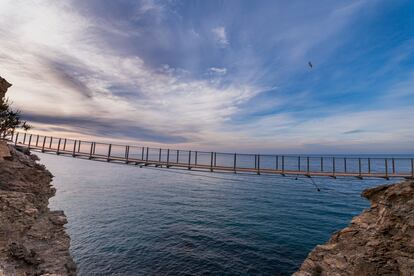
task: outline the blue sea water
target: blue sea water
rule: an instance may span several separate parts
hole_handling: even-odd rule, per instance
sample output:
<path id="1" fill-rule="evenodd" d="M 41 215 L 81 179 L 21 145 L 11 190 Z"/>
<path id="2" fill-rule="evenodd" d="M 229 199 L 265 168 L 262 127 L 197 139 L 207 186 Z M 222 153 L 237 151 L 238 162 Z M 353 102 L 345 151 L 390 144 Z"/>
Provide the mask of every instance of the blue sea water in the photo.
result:
<path id="1" fill-rule="evenodd" d="M 138 167 L 76 159 L 45 154 L 38 154 L 42 161 L 55 177 L 53 183 L 58 192 L 50 201 L 50 208 L 64 210 L 69 220 L 67 229 L 71 237 L 71 252 L 78 266 L 80 275 L 290 275 L 297 269 L 315 245 L 325 243 L 332 233 L 346 226 L 353 217 L 369 206 L 368 201 L 359 196 L 363 189 L 388 182 L 382 179 L 368 180 L 317 178 L 314 183 L 320 188 L 319 193 L 311 180 L 302 178 L 296 180 L 290 177 L 215 173 Z"/>

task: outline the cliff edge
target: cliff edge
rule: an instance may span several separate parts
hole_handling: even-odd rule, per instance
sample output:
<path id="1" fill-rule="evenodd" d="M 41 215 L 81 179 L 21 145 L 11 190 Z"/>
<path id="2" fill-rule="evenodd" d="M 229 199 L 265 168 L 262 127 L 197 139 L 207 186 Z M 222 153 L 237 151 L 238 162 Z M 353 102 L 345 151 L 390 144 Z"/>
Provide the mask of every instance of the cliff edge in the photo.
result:
<path id="1" fill-rule="evenodd" d="M 76 275 L 76 267 L 69 253 L 70 237 L 66 234 L 64 226 L 68 221 L 62 211 L 51 211 L 48 207 L 48 199 L 55 195 L 55 190 L 51 185 L 52 175 L 44 166 L 36 163 L 37 157 L 27 152 L 21 152 L 0 140 L 0 144 L 3 153 L 8 150 L 8 154 L 0 156 L 0 276 L 17 275 Z"/>
<path id="2" fill-rule="evenodd" d="M 311 252 L 303 263 L 298 272 L 293 274 L 296 276 L 337 275 L 399 275 L 403 276 L 414 275 L 414 182 L 408 180 L 398 184 L 386 185 L 366 190 L 361 194 L 371 201 L 371 207 L 358 216 L 354 217 L 349 226 L 334 234 L 326 244 L 318 246 Z"/>
<path id="3" fill-rule="evenodd" d="M 0 75 L 0 100 L 4 98 L 7 91 L 12 85 L 3 78 Z"/>

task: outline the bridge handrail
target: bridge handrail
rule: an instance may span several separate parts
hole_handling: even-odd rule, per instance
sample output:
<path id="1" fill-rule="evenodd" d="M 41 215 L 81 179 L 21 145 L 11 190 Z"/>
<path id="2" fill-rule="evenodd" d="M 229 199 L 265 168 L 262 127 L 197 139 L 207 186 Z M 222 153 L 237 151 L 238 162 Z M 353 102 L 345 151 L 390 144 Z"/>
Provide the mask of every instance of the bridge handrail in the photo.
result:
<path id="1" fill-rule="evenodd" d="M 379 175 L 377 160 L 381 161 L 382 177 L 386 178 L 395 176 L 406 177 L 414 177 L 414 158 L 410 157 L 388 157 L 345 155 L 320 155 L 264 154 L 232 153 L 157 148 L 141 146 L 88 141 L 41 135 L 25 132 L 15 132 L 8 138 L 16 144 L 21 144 L 26 145 L 30 148 L 35 148 L 43 151 L 48 150 L 54 150 L 57 154 L 72 153 L 73 156 L 80 155 L 89 155 L 90 158 L 107 158 L 107 160 L 123 161 L 134 160 L 150 162 L 158 162 L 160 166 L 166 164 L 184 165 L 188 165 L 189 170 L 193 167 L 210 167 L 211 170 L 216 169 L 222 169 L 238 171 L 248 170 L 260 174 L 261 171 L 272 171 L 283 174 L 286 172 L 308 173 L 306 175 L 325 173 L 332 176 L 344 174 L 359 176 Z M 224 156 L 233 157 L 233 164 L 219 164 L 224 161 L 220 159 L 218 164 L 217 160 Z M 241 165 L 239 160 L 246 157 L 252 158 L 249 162 L 254 160 L 250 167 Z M 201 158 L 204 154 L 209 156 L 207 162 L 197 164 L 197 158 Z M 405 170 L 401 170 L 398 166 L 400 161 L 410 162 L 408 170 L 405 162 Z M 140 153 L 140 158 L 130 156 L 131 150 L 139 149 Z M 102 153 L 96 153 L 96 146 L 102 146 L 107 147 L 106 152 Z M 271 168 L 261 165 L 261 162 L 267 162 L 266 165 L 270 162 L 267 158 L 272 158 L 274 161 Z M 114 155 L 115 150 L 120 147 L 124 149 L 124 152 L 116 153 L 119 155 Z M 90 147 L 86 151 L 82 151 L 85 144 Z M 153 155 L 158 153 L 158 158 L 152 159 Z M 372 164 L 376 164 L 377 168 L 372 168 Z M 68 144 L 73 148 L 68 149 L 66 148 Z M 174 160 L 170 160 L 170 156 L 174 156 Z M 184 157 L 188 160 L 181 162 Z M 348 163 L 353 161 L 358 163 Z M 134 156 L 138 153 L 132 153 Z"/>

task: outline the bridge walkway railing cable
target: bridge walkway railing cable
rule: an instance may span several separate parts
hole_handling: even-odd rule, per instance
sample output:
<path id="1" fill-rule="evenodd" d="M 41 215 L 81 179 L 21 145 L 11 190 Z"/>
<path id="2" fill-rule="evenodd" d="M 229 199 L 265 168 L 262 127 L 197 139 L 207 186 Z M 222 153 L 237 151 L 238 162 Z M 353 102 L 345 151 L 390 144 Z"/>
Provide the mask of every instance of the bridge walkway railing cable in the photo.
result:
<path id="1" fill-rule="evenodd" d="M 408 157 L 346 156 L 316 156 L 253 154 L 229 153 L 168 149 L 115 144 L 79 140 L 26 133 L 15 132 L 9 139 L 17 146 L 23 146 L 33 150 L 93 160 L 130 164 L 144 166 L 151 166 L 167 168 L 195 169 L 199 170 L 241 173 L 294 175 L 311 177 L 315 176 L 342 177 L 355 177 L 359 178 L 372 177 L 384 178 L 388 179 L 393 177 L 406 178 L 414 178 L 414 158 Z"/>

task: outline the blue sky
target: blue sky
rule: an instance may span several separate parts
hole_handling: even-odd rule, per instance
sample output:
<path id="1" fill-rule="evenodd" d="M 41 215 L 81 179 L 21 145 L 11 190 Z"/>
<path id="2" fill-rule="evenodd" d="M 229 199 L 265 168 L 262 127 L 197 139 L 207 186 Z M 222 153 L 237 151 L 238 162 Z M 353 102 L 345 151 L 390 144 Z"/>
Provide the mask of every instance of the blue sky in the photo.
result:
<path id="1" fill-rule="evenodd" d="M 99 139 L 180 148 L 252 152 L 333 153 L 413 153 L 414 149 L 414 89 L 414 1 L 408 1 L 178 1 L 111 1 L 107 0 L 71 1 L 38 1 L 0 0 L 0 30 L 4 38 L 0 42 L 0 74 L 13 84 L 9 97 L 35 127 L 36 132 L 65 136 Z"/>

